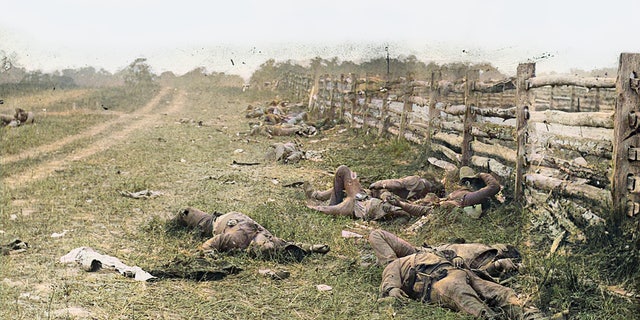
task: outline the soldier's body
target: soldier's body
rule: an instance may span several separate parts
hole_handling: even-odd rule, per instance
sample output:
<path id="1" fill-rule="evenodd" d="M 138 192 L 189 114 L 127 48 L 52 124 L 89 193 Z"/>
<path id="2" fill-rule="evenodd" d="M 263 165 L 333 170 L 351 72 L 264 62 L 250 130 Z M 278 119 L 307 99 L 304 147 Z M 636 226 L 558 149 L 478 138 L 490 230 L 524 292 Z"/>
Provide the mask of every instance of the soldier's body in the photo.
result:
<path id="1" fill-rule="evenodd" d="M 466 266 L 471 269 L 475 269 L 485 271 L 490 275 L 494 277 L 498 277 L 506 273 L 516 271 L 522 266 L 516 262 L 521 259 L 520 253 L 512 245 L 496 244 L 491 246 L 480 243 L 453 243 L 426 248 L 438 251 L 451 251 L 463 259 Z M 425 250 L 424 246 L 420 247 L 413 246 L 412 244 L 394 234 L 384 230 L 376 229 L 371 232 L 368 239 L 380 265 L 385 265 L 399 258 L 420 252 L 421 250 Z"/>
<path id="2" fill-rule="evenodd" d="M 434 197 L 428 198 L 426 197 L 417 201 L 413 202 L 404 201 L 400 199 L 392 198 L 388 199 L 388 202 L 403 209 L 406 212 L 414 216 L 420 216 L 428 214 L 432 210 L 433 206 L 437 206 L 449 208 L 458 207 L 462 208 L 465 212 L 474 217 L 478 218 L 486 208 L 490 206 L 491 198 L 500 192 L 501 187 L 498 181 L 489 173 L 480 173 L 476 174 L 470 167 L 460 167 L 460 187 L 448 194 L 445 198 L 441 199 Z"/>
<path id="3" fill-rule="evenodd" d="M 444 188 L 434 181 L 430 181 L 418 175 L 413 175 L 400 178 L 380 180 L 373 183 L 369 186 L 373 197 L 379 197 L 386 191 L 390 192 L 404 200 L 413 201 L 421 199 L 430 193 L 440 193 L 438 196 L 442 195 Z"/>
<path id="4" fill-rule="evenodd" d="M 470 270 L 456 265 L 462 265 L 460 257 L 447 257 L 436 250 L 425 250 L 396 259 L 387 265 L 383 272 L 380 288 L 381 297 L 392 297 L 400 299 L 410 298 L 427 303 L 433 303 L 457 311 L 463 312 L 479 318 L 492 318 L 503 312 L 510 319 L 521 319 L 523 315 L 522 303 L 512 289 L 488 280 L 483 279 Z"/>
<path id="5" fill-rule="evenodd" d="M 179 213 L 177 220 L 184 225 L 199 229 L 204 236 L 211 237 L 200 247 L 206 251 L 230 252 L 235 251 L 246 251 L 263 256 L 278 254 L 293 254 L 297 260 L 310 253 L 327 253 L 330 248 L 326 245 L 309 245 L 284 240 L 273 235 L 266 229 L 248 216 L 239 212 L 231 212 L 217 216 L 203 212 L 194 208 L 187 208 Z"/>
<path id="6" fill-rule="evenodd" d="M 33 124 L 35 121 L 35 116 L 33 112 L 28 112 L 20 108 L 15 108 L 15 112 L 13 116 L 4 115 L 0 115 L 0 126 L 6 126 L 17 127 L 21 125 L 28 124 Z"/>
<path id="7" fill-rule="evenodd" d="M 308 199 L 323 201 L 329 201 L 328 205 L 306 205 L 310 208 L 328 214 L 338 216 L 345 216 L 367 220 L 379 220 L 388 219 L 401 216 L 408 216 L 409 214 L 398 207 L 392 205 L 378 198 L 370 196 L 360 183 L 356 172 L 352 171 L 345 165 L 342 165 L 337 168 L 334 178 L 333 187 L 324 191 L 316 191 L 307 183 L 305 183 L 305 194 Z"/>
<path id="8" fill-rule="evenodd" d="M 306 137 L 315 135 L 317 131 L 315 127 L 304 123 L 296 124 L 295 125 L 287 123 L 282 123 L 273 125 L 267 124 L 257 124 L 251 127 L 250 135 L 262 135 L 266 136 L 270 138 L 274 136 L 306 136 Z"/>

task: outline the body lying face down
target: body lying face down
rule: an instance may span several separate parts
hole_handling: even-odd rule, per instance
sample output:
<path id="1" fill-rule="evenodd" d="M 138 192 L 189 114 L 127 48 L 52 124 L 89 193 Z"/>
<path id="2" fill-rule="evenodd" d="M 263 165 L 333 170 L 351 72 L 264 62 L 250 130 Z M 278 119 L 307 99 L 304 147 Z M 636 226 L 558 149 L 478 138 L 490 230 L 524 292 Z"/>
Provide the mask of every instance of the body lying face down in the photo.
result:
<path id="1" fill-rule="evenodd" d="M 292 255 L 295 259 L 300 260 L 309 253 L 326 253 L 330 250 L 328 245 L 321 244 L 313 245 L 288 241 L 275 236 L 269 231 L 245 214 L 233 211 L 225 214 L 209 214 L 194 208 L 187 208 L 179 213 L 175 220 L 181 225 L 199 230 L 201 234 L 209 239 L 202 244 L 201 249 L 205 251 L 228 252 L 245 251 L 258 256 Z"/>

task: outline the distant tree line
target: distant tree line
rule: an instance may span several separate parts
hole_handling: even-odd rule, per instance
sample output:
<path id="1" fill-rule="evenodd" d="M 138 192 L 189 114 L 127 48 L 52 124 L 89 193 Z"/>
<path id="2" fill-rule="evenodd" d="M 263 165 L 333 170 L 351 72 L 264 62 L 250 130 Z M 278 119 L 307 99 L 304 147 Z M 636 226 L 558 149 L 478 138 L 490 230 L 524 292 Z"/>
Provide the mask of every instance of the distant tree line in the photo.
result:
<path id="1" fill-rule="evenodd" d="M 203 67 L 197 67 L 179 77 L 170 71 L 164 72 L 160 75 L 159 80 L 162 84 L 168 84 L 173 85 L 178 84 L 194 86 L 200 86 L 204 88 L 209 87 L 234 87 L 238 88 L 242 87 L 244 80 L 238 75 L 229 75 L 222 72 L 209 72 Z"/>
<path id="2" fill-rule="evenodd" d="M 19 91 L 63 89 L 79 87 L 117 87 L 124 86 L 129 90 L 142 90 L 161 84 L 170 84 L 178 81 L 209 86 L 229 86 L 242 87 L 244 81 L 240 76 L 214 72 L 208 73 L 204 67 L 198 67 L 178 77 L 172 72 L 168 71 L 158 75 L 154 74 L 150 66 L 145 58 L 137 58 L 122 70 L 112 73 L 104 69 L 96 69 L 90 66 L 74 69 L 65 69 L 47 73 L 38 70 L 30 71 L 16 64 L 16 53 L 8 54 L 0 49 L 0 94 L 10 91 Z"/>
<path id="3" fill-rule="evenodd" d="M 335 75 L 345 73 L 355 73 L 361 76 L 377 77 L 382 80 L 387 78 L 392 79 L 400 77 L 411 77 L 415 79 L 430 79 L 432 73 L 437 73 L 443 79 L 453 81 L 464 77 L 469 69 L 479 69 L 484 77 L 497 78 L 507 78 L 489 63 L 472 64 L 464 62 L 456 62 L 439 65 L 433 62 L 426 63 L 417 59 L 414 55 L 388 59 L 384 57 L 375 58 L 364 62 L 358 63 L 350 61 L 341 61 L 336 57 L 329 59 L 317 57 L 313 59 L 305 66 L 291 60 L 281 62 L 277 62 L 273 59 L 268 60 L 259 67 L 250 78 L 250 85 L 259 88 L 272 81 L 281 78 L 288 72 L 313 75 L 318 74 L 326 74 Z"/>
<path id="4" fill-rule="evenodd" d="M 9 90 L 23 90 L 61 89 L 79 87 L 116 87 L 124 85 L 128 88 L 139 89 L 160 84 L 174 84 L 178 82 L 183 84 L 224 87 L 241 87 L 245 81 L 239 76 L 207 71 L 204 67 L 197 67 L 181 76 L 176 76 L 171 70 L 155 75 L 145 58 L 137 58 L 126 67 L 114 73 L 89 66 L 76 69 L 67 69 L 46 73 L 39 70 L 29 71 L 16 64 L 16 54 L 0 50 L 0 94 Z M 430 79 L 432 73 L 437 73 L 441 79 L 453 81 L 464 77 L 469 69 L 481 70 L 481 79 L 500 79 L 507 78 L 488 62 L 473 64 L 465 62 L 456 62 L 439 65 L 433 62 L 424 63 L 412 55 L 394 58 L 379 57 L 364 62 L 342 61 L 337 57 L 328 59 L 317 57 L 303 64 L 292 60 L 278 62 L 274 59 L 266 60 L 252 75 L 249 82 L 253 88 L 261 88 L 283 77 L 290 72 L 309 75 L 322 74 L 338 75 L 344 73 L 355 73 L 361 76 L 377 77 L 382 80 L 387 78 L 410 77 L 423 80 Z M 615 70 L 599 69 L 594 71 L 571 70 L 574 75 L 615 77 Z"/>

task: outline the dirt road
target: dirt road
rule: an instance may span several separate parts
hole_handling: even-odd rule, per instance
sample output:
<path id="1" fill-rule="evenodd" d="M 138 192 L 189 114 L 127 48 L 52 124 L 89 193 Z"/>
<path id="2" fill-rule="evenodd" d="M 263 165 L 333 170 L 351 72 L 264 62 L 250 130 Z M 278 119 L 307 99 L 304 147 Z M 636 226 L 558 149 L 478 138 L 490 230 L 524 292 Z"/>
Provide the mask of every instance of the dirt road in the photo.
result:
<path id="1" fill-rule="evenodd" d="M 34 148 L 15 155 L 4 157 L 1 165 L 6 168 L 6 165 L 29 158 L 33 158 L 45 154 L 53 153 L 78 140 L 93 137 L 101 137 L 95 142 L 85 147 L 76 150 L 72 153 L 36 165 L 27 170 L 7 177 L 4 182 L 6 187 L 11 189 L 30 182 L 45 178 L 55 171 L 65 168 L 70 162 L 84 159 L 97 153 L 108 149 L 114 145 L 124 141 L 135 131 L 147 127 L 152 126 L 161 118 L 181 110 L 184 106 L 185 100 L 185 92 L 180 89 L 169 103 L 162 103 L 172 90 L 178 90 L 168 87 L 163 87 L 145 106 L 132 113 L 119 114 L 116 119 L 94 126 L 83 132 L 63 138 L 55 143 Z M 122 128 L 116 131 L 118 127 Z"/>

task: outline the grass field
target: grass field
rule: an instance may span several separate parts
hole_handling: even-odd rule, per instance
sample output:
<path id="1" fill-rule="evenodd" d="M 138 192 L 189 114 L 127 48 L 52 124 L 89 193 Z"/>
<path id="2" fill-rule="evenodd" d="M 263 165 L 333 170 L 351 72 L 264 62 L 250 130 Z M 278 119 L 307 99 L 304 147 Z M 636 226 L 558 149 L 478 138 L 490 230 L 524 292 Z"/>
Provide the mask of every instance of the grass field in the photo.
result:
<path id="1" fill-rule="evenodd" d="M 264 103 L 275 97 L 273 92 L 243 94 L 239 88 L 208 88 L 182 86 L 140 92 L 112 89 L 48 92 L 40 99 L 20 96 L 4 98 L 6 108 L 14 101 L 23 101 L 24 108 L 34 110 L 38 116 L 36 125 L 2 129 L 2 195 L 0 205 L 0 241 L 5 244 L 18 237 L 31 246 L 25 253 L 0 257 L 0 319 L 9 319 L 353 319 L 466 319 L 463 315 L 439 307 L 412 302 L 405 304 L 376 303 L 382 268 L 372 265 L 372 251 L 366 242 L 340 237 L 344 229 L 367 234 L 352 219 L 328 217 L 306 208 L 303 190 L 286 184 L 308 180 L 318 188 L 330 187 L 333 169 L 344 163 L 359 173 L 364 186 L 376 180 L 414 174 L 444 175 L 424 162 L 417 146 L 390 138 L 383 141 L 339 125 L 310 138 L 298 138 L 304 149 L 322 152 L 323 162 L 305 161 L 291 165 L 273 163 L 263 159 L 271 143 L 290 141 L 291 137 L 248 136 L 249 126 L 243 112 L 248 104 Z M 638 278 L 638 268 L 627 268 L 618 250 L 620 243 L 605 236 L 596 243 L 597 250 L 577 245 L 564 248 L 557 254 L 548 256 L 551 240 L 532 226 L 528 211 L 508 203 L 477 220 L 441 211 L 433 213 L 434 219 L 417 234 L 404 234 L 406 222 L 358 223 L 395 232 L 416 244 L 424 242 L 434 244 L 462 237 L 469 241 L 513 243 L 522 249 L 527 268 L 509 284 L 526 300 L 549 314 L 568 309 L 572 319 L 634 319 L 639 312 L 638 301 L 612 294 L 606 285 L 633 285 Z M 152 269 L 180 257 L 191 256 L 205 239 L 189 231 L 171 229 L 169 221 L 181 208 L 191 206 L 207 211 L 238 211 L 246 213 L 282 239 L 330 244 L 331 252 L 323 256 L 310 256 L 298 264 L 252 258 L 246 255 L 221 255 L 214 258 L 243 268 L 241 272 L 218 281 L 163 280 L 156 282 L 138 282 L 111 272 L 90 273 L 58 263 L 59 257 L 82 245 L 121 259 L 126 264 Z M 158 198 L 142 200 L 123 197 L 119 192 L 145 189 L 163 192 Z M 258 273 L 258 269 L 287 269 L 291 277 L 277 282 Z M 233 166 L 232 161 L 261 163 L 254 166 Z M 332 291 L 317 291 L 319 283 L 331 286 Z M 109 110 L 96 108 L 108 100 Z M 63 237 L 51 236 L 66 231 Z"/>

